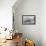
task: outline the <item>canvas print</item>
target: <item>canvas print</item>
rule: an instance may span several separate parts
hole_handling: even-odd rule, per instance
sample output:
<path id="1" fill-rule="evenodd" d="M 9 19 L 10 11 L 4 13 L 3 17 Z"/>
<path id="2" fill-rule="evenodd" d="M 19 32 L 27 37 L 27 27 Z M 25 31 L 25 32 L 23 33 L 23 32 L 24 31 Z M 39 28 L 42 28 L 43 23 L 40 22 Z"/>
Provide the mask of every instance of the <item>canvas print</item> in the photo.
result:
<path id="1" fill-rule="evenodd" d="M 36 16 L 34 15 L 23 15 L 22 18 L 22 24 L 25 25 L 31 25 L 36 24 Z"/>

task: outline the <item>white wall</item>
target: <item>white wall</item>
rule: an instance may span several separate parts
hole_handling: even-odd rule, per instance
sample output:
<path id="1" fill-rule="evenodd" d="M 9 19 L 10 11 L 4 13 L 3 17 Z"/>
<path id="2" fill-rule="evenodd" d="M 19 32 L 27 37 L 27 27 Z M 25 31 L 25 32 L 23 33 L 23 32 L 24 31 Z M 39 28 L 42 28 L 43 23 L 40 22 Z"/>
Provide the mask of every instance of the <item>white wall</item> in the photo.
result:
<path id="1" fill-rule="evenodd" d="M 25 38 L 28 37 L 26 38 L 31 39 L 35 41 L 36 45 L 37 46 L 41 46 L 41 31 L 40 27 L 41 29 L 40 23 L 41 11 L 41 0 L 23 0 L 23 2 L 21 2 L 16 8 L 16 5 L 14 5 L 13 11 L 14 9 L 13 13 L 14 11 L 15 21 L 15 27 L 18 31 L 23 33 Z M 22 22 L 22 15 L 36 15 L 36 24 L 34 25 L 23 25 Z"/>
<path id="2" fill-rule="evenodd" d="M 10 29 L 12 28 L 12 7 L 16 1 L 17 0 L 0 0 L 0 27 L 6 27 Z"/>
<path id="3" fill-rule="evenodd" d="M 42 42 L 42 46 L 46 46 L 46 0 L 42 0 L 41 4 L 42 2 L 41 9 L 42 9 L 41 12 L 41 34 Z"/>
<path id="4" fill-rule="evenodd" d="M 18 3 L 17 3 L 13 6 L 13 10 L 15 18 L 15 27 L 18 31 L 23 33 L 25 38 L 27 37 L 29 39 L 33 39 L 35 42 L 36 46 L 42 46 L 46 46 L 46 0 L 23 0 L 18 6 Z M 36 25 L 22 25 L 22 15 L 36 15 Z M 17 4 L 17 5 L 16 6 L 16 4 Z M 27 36 L 27 34 L 28 34 L 28 35 Z M 42 44 L 43 45 L 41 45 L 41 44 Z"/>

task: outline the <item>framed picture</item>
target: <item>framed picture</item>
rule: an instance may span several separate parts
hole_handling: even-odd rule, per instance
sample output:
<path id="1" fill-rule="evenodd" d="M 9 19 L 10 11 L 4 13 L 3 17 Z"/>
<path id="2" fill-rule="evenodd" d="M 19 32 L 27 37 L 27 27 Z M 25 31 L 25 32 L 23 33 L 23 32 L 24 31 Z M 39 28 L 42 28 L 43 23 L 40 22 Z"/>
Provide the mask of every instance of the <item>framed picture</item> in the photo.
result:
<path id="1" fill-rule="evenodd" d="M 32 25 L 36 24 L 36 16 L 34 15 L 23 15 L 22 18 L 22 24 L 25 25 Z"/>

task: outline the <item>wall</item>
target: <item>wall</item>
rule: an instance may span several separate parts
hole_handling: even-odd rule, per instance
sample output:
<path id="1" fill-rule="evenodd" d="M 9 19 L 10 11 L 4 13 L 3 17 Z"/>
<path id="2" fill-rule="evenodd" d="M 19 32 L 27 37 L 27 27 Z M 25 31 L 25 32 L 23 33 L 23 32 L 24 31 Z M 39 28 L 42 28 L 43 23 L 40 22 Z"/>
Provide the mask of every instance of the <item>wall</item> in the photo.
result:
<path id="1" fill-rule="evenodd" d="M 41 12 L 41 36 L 42 40 L 41 38 L 42 42 L 42 46 L 46 46 L 46 0 L 42 0 L 41 4 L 42 2 L 41 9 L 42 9 Z"/>
<path id="2" fill-rule="evenodd" d="M 18 32 L 22 32 L 25 39 L 26 38 L 31 39 L 35 41 L 36 46 L 41 46 L 41 24 L 40 26 L 41 22 L 40 24 L 41 18 L 40 20 L 41 14 L 41 0 L 24 0 L 20 3 L 18 3 L 20 4 L 16 6 L 16 5 L 13 6 L 13 10 L 15 22 L 14 21 L 15 27 L 18 31 Z M 23 25 L 22 22 L 22 15 L 36 15 L 36 24 L 34 25 Z M 21 1 L 22 0 L 20 0 L 20 1 Z"/>
<path id="3" fill-rule="evenodd" d="M 6 27 L 10 29 L 12 29 L 12 8 L 13 4 L 17 1 L 15 0 L 0 0 L 0 27 Z"/>

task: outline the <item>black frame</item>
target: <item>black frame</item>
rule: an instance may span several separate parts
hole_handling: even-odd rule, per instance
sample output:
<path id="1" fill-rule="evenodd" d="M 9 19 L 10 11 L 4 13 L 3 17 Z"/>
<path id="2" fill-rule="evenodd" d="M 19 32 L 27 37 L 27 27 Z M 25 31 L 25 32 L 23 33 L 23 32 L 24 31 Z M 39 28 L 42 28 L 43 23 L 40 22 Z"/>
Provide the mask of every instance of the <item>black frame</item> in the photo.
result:
<path id="1" fill-rule="evenodd" d="M 22 24 L 25 25 L 35 25 L 36 23 L 36 15 L 24 15 L 23 14 L 22 19 Z M 26 17 L 26 16 L 30 17 L 34 16 L 34 23 L 28 24 L 24 24 L 23 20 L 24 22 L 23 18 L 24 20 L 24 16 Z"/>

